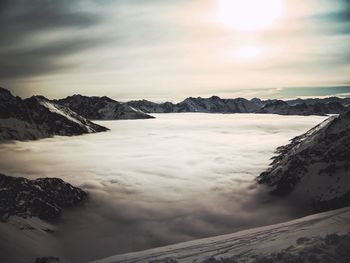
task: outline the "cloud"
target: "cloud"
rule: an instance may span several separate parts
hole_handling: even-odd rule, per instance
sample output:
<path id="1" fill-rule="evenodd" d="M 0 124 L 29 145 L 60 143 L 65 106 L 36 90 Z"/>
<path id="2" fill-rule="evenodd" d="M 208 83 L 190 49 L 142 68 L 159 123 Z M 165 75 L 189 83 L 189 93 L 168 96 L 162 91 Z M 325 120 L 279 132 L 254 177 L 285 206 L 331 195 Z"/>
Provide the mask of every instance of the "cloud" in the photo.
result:
<path id="1" fill-rule="evenodd" d="M 64 57 L 97 45 L 106 40 L 83 34 L 81 32 L 97 24 L 101 21 L 101 17 L 95 13 L 80 10 L 81 1 L 72 1 L 64 0 L 60 1 L 40 0 L 27 1 L 21 0 L 0 0 L 0 7 L 0 51 L 0 79 L 13 79 L 41 75 L 73 66 L 63 62 Z"/>
<path id="2" fill-rule="evenodd" d="M 19 0 L 1 1 L 0 32 L 2 36 L 0 43 L 0 81 L 2 86 L 9 88 L 17 95 L 26 96 L 41 94 L 50 98 L 58 98 L 77 93 L 88 95 L 106 95 L 121 100 L 140 99 L 181 99 L 188 96 L 199 96 L 216 94 L 223 89 L 244 93 L 247 89 L 262 88 L 279 88 L 285 86 L 315 86 L 348 84 L 349 61 L 349 1 L 341 0 L 285 0 L 283 15 L 269 28 L 263 31 L 243 32 L 222 26 L 217 20 L 215 0 L 168 1 L 162 0 L 143 1 L 139 0 L 94 0 L 60 1 L 38 0 L 29 1 Z M 243 61 L 232 55 L 242 48 L 252 46 L 262 50 L 261 55 L 253 59 Z"/>
<path id="3" fill-rule="evenodd" d="M 348 0 L 337 0 L 335 2 L 338 7 L 338 9 L 333 11 L 327 12 L 314 16 L 313 17 L 313 18 L 326 20 L 337 23 L 350 23 L 350 1 Z"/>
<path id="4" fill-rule="evenodd" d="M 287 200 L 277 200 L 266 195 L 266 189 L 256 186 L 253 179 L 267 167 L 276 147 L 287 143 L 289 139 L 304 132 L 325 118 L 314 116 L 307 117 L 291 116 L 235 114 L 231 115 L 213 114 L 184 114 L 160 114 L 155 121 L 143 120 L 102 122 L 112 130 L 106 133 L 78 136 L 69 138 L 59 137 L 32 142 L 20 142 L 10 145 L 5 145 L 0 148 L 0 171 L 5 174 L 23 176 L 31 178 L 44 177 L 59 177 L 75 185 L 80 186 L 89 192 L 89 200 L 80 208 L 65 212 L 61 221 L 58 225 L 60 233 L 60 242 L 71 258 L 71 262 L 85 262 L 115 254 L 149 248 L 204 237 L 228 233 L 243 229 L 285 221 L 306 214 L 305 210 L 294 209 L 295 205 L 286 205 Z"/>

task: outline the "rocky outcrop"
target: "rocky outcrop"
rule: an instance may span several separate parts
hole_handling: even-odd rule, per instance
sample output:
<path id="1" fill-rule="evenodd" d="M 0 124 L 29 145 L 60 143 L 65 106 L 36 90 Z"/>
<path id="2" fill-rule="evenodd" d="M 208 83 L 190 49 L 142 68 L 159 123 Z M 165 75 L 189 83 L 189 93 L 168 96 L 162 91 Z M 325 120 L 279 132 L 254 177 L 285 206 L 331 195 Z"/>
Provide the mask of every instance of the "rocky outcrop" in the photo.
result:
<path id="1" fill-rule="evenodd" d="M 54 101 L 54 102 L 69 108 L 84 117 L 88 119 L 97 120 L 108 120 L 131 119 L 149 119 L 154 117 L 145 113 L 141 109 L 136 109 L 126 103 L 122 103 L 114 100 L 105 96 L 101 97 L 92 96 L 92 97 L 85 96 L 79 95 L 74 95 L 66 98 Z"/>
<path id="2" fill-rule="evenodd" d="M 30 180 L 20 177 L 13 177 L 0 174 L 0 219 L 5 220 L 12 216 L 29 217 L 35 216 L 45 220 L 54 219 L 60 216 L 63 208 L 75 206 L 83 201 L 87 198 L 87 193 L 81 189 L 73 186 L 57 178 L 42 178 L 34 180 Z"/>
<path id="3" fill-rule="evenodd" d="M 262 173 L 257 179 L 259 183 L 267 185 L 271 187 L 271 192 L 278 195 L 291 194 L 308 203 L 318 210 L 323 210 L 350 205 L 350 107 L 342 115 L 332 117 L 302 135 L 292 139 L 290 144 L 277 148 L 277 156 L 273 157 L 273 161 L 269 169 Z"/>

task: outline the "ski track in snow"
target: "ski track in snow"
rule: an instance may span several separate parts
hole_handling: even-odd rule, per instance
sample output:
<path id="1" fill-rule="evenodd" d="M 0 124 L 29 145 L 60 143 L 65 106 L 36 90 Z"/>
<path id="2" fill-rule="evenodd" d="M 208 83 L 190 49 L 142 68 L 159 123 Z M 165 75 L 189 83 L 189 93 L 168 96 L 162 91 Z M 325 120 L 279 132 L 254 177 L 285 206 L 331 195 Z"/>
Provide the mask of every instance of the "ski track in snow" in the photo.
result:
<path id="1" fill-rule="evenodd" d="M 186 263 L 193 262 L 201 262 L 205 260 L 212 259 L 220 260 L 233 258 L 239 256 L 242 262 L 250 262 L 254 260 L 259 256 L 267 256 L 272 253 L 276 253 L 287 249 L 291 250 L 291 246 L 300 245 L 293 250 L 296 253 L 303 248 L 302 240 L 309 240 L 313 238 L 324 238 L 328 235 L 333 234 L 342 235 L 350 233 L 350 207 L 345 208 L 313 215 L 284 223 L 242 231 L 232 234 L 203 239 L 178 244 L 144 251 L 119 255 L 95 261 L 93 263 L 114 263 L 121 262 L 128 263 L 165 262 L 182 262 Z"/>

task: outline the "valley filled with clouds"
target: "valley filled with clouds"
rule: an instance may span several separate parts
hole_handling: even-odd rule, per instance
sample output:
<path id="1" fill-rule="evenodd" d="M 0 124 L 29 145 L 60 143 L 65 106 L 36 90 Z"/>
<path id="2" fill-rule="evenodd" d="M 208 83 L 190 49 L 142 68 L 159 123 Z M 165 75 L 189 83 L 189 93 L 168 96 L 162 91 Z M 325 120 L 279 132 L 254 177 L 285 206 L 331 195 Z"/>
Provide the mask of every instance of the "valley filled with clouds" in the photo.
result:
<path id="1" fill-rule="evenodd" d="M 89 192 L 89 201 L 81 207 L 64 213 L 62 218 L 56 223 L 60 229 L 58 237 L 70 257 L 82 262 L 110 255 L 154 247 L 192 239 L 234 232 L 243 229 L 285 221 L 308 213 L 295 206 L 285 205 L 289 200 L 275 200 L 267 195 L 262 186 L 257 188 L 254 179 L 267 168 L 276 147 L 286 144 L 288 140 L 306 131 L 326 118 L 319 116 L 289 116 L 246 114 L 217 114 L 184 113 L 180 114 L 155 114 L 156 119 L 146 120 L 102 121 L 97 123 L 111 128 L 109 132 L 72 137 L 56 137 L 33 142 L 20 142 L 5 144 L 0 148 L 2 173 L 29 178 L 50 177 L 58 177 Z"/>

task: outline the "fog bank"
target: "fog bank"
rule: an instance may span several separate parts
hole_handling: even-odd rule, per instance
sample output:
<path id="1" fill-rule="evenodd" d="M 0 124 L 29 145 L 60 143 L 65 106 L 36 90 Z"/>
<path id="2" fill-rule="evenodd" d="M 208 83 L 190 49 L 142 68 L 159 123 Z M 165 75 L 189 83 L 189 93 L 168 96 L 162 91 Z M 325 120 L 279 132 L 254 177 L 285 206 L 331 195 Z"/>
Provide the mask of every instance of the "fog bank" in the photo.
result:
<path id="1" fill-rule="evenodd" d="M 267 167 L 276 147 L 287 143 L 289 139 L 304 132 L 326 118 L 318 116 L 291 116 L 240 114 L 225 115 L 221 114 L 184 113 L 180 114 L 158 114 L 154 120 L 107 121 L 98 123 L 111 129 L 111 132 L 73 137 L 58 137 L 32 142 L 20 142 L 2 145 L 0 149 L 0 172 L 10 175 L 30 178 L 47 177 L 59 177 L 90 192 L 89 201 L 80 208 L 65 213 L 61 221 L 57 223 L 60 230 L 58 237 L 73 262 L 83 262 L 116 254 L 144 249 L 192 239 L 228 233 L 243 229 L 285 221 L 301 215 L 306 211 L 291 210 L 284 202 L 270 199 L 254 184 L 254 178 Z"/>

